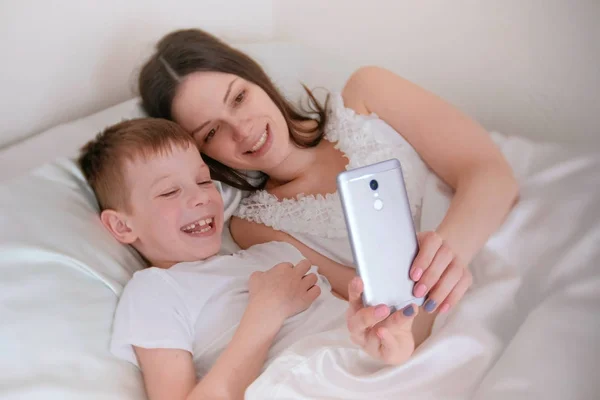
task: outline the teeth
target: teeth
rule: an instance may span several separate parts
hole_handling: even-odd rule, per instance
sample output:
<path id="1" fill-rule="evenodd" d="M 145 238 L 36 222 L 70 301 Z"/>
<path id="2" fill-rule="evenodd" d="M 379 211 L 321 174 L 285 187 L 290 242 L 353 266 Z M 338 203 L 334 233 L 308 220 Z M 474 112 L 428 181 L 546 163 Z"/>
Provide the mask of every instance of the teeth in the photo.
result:
<path id="1" fill-rule="evenodd" d="M 205 227 L 200 229 L 200 232 L 205 232 L 211 229 L 211 228 L 210 224 L 213 222 L 213 218 L 207 218 L 195 222 L 185 226 L 181 229 L 186 232 L 190 232 L 192 231 L 198 227 Z"/>
<path id="2" fill-rule="evenodd" d="M 186 231 L 191 230 L 193 230 L 195 228 L 196 224 L 194 223 L 191 224 L 183 227 L 182 230 Z"/>
<path id="3" fill-rule="evenodd" d="M 266 128 L 265 130 L 259 139 L 250 150 L 251 152 L 255 152 L 259 150 L 264 144 L 266 141 L 268 136 Z"/>

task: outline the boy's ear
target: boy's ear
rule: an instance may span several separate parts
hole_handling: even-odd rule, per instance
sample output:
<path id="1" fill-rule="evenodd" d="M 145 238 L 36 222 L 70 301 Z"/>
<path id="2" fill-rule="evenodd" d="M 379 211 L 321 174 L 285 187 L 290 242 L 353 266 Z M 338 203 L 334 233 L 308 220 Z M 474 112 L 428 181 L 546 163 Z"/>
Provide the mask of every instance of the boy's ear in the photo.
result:
<path id="1" fill-rule="evenodd" d="M 122 214 L 114 210 L 106 209 L 101 212 L 100 217 L 103 224 L 118 241 L 125 244 L 133 244 L 137 239 L 137 237 L 128 225 L 127 222 L 127 218 Z"/>

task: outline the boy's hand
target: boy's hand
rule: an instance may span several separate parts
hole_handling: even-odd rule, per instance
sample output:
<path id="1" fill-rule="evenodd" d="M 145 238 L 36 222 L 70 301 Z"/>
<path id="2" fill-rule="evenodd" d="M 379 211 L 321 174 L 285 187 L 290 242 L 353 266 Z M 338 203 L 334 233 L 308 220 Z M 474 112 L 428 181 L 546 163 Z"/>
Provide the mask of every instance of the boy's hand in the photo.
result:
<path id="1" fill-rule="evenodd" d="M 421 232 L 417 235 L 419 245 L 419 251 L 410 270 L 410 277 L 415 283 L 413 294 L 417 297 L 429 296 L 423 307 L 428 312 L 432 312 L 438 309 L 442 313 L 446 312 L 460 300 L 472 283 L 472 273 L 458 261 L 456 255 L 452 250 L 435 231 Z"/>
<path id="2" fill-rule="evenodd" d="M 249 285 L 250 303 L 264 310 L 265 315 L 273 318 L 279 323 L 283 323 L 286 319 L 307 309 L 320 294 L 321 290 L 317 284 L 317 276 L 313 273 L 307 274 L 311 267 L 310 261 L 304 260 L 295 266 L 290 263 L 281 263 L 264 272 L 256 271 L 250 276 Z"/>
<path id="3" fill-rule="evenodd" d="M 414 353 L 415 344 L 413 335 L 411 330 L 414 317 L 419 310 L 415 305 L 411 305 L 390 315 L 390 308 L 384 305 L 373 307 L 364 307 L 361 296 L 363 289 L 363 282 L 359 277 L 355 277 L 349 284 L 349 307 L 347 313 L 347 325 L 353 342 L 362 347 L 370 356 L 392 365 L 398 365 L 406 361 Z"/>

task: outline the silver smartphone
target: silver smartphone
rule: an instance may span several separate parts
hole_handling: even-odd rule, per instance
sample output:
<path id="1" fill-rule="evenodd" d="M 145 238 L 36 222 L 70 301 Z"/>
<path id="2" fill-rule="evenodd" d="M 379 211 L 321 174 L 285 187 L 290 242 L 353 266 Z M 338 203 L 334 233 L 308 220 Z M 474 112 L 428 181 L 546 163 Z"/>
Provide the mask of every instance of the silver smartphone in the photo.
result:
<path id="1" fill-rule="evenodd" d="M 357 271 L 364 283 L 363 302 L 365 306 L 375 306 L 379 304 L 385 304 L 394 309 L 399 310 L 412 303 L 422 306 L 424 299 L 413 297 L 414 282 L 409 277 L 410 268 L 417 254 L 419 248 L 409 202 L 403 178 L 400 161 L 393 159 L 343 172 L 336 178 Z"/>

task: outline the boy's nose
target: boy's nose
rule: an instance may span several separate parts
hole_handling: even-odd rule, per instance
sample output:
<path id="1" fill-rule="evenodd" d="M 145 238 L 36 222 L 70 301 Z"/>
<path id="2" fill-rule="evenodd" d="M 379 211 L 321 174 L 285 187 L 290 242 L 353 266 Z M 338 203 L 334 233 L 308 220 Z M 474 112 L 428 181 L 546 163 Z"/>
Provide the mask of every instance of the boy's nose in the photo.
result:
<path id="1" fill-rule="evenodd" d="M 189 206 L 192 208 L 199 206 L 206 205 L 210 202 L 210 199 L 208 195 L 204 189 L 203 191 L 200 187 L 196 187 L 196 188 L 192 193 L 189 199 Z"/>

